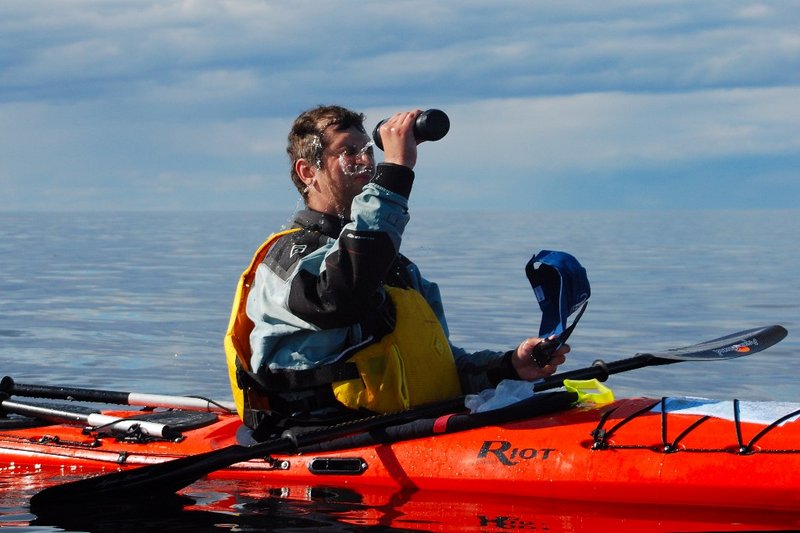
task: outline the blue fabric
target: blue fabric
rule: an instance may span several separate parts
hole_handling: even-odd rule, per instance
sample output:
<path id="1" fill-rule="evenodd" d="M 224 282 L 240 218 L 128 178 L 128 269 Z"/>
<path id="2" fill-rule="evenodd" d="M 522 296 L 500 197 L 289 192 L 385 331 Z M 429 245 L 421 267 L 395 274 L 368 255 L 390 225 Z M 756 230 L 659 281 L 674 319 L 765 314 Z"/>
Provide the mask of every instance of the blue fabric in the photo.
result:
<path id="1" fill-rule="evenodd" d="M 525 270 L 539 304 L 542 314 L 539 336 L 545 338 L 562 333 L 567 327 L 567 321 L 572 314 L 579 310 L 580 306 L 588 300 L 591 294 L 590 286 L 585 269 L 574 256 L 567 253 L 558 251 L 543 250 L 533 256 L 526 266 Z"/>

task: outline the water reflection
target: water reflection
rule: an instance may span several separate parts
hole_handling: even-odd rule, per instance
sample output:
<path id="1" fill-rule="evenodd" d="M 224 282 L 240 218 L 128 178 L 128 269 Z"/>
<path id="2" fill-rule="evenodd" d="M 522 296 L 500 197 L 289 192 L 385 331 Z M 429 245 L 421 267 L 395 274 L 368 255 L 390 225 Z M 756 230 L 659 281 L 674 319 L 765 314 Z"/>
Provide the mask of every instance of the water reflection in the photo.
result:
<path id="1" fill-rule="evenodd" d="M 800 516 L 786 513 L 683 508 L 677 509 L 664 505 L 642 506 L 550 501 L 538 498 L 443 493 L 434 491 L 379 491 L 360 493 L 347 488 L 325 487 L 271 487 L 252 482 L 206 482 L 193 488 L 190 496 L 179 496 L 146 508 L 121 503 L 117 507 L 98 509 L 87 502 L 87 509 L 48 509 L 30 523 L 34 527 L 93 532 L 118 531 L 261 531 L 280 532 L 313 531 L 336 532 L 361 531 L 443 531 L 485 532 L 518 530 L 560 532 L 605 531 L 629 532 L 793 530 L 800 526 Z"/>
<path id="2" fill-rule="evenodd" d="M 38 516 L 30 522 L 30 526 L 61 529 L 68 531 L 132 531 L 205 531 L 209 530 L 290 532 L 300 531 L 346 532 L 351 531 L 418 531 L 427 529 L 423 527 L 408 528 L 402 525 L 402 514 L 395 509 L 402 505 L 404 498 L 390 498 L 383 504 L 376 506 L 367 503 L 362 495 L 352 490 L 321 487 L 287 488 L 267 488 L 254 484 L 247 490 L 248 483 L 236 482 L 203 490 L 203 483 L 192 492 L 192 496 L 179 495 L 145 507 L 121 502 L 117 505 L 99 509 L 89 504 L 85 510 L 73 507 L 53 507 L 37 510 Z"/>

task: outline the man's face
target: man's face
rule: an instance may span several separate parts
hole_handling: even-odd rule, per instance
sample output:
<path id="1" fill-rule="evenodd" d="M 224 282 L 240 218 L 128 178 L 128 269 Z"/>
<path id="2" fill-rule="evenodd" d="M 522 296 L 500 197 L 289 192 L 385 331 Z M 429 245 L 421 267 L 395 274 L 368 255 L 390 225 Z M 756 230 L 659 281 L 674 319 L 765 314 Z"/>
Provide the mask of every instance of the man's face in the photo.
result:
<path id="1" fill-rule="evenodd" d="M 375 165 L 370 138 L 363 132 L 354 127 L 342 131 L 326 130 L 327 147 L 322 152 L 321 164 L 318 170 L 312 192 L 309 197 L 309 207 L 326 213 L 349 216 L 352 200 L 373 177 L 375 169 Z"/>

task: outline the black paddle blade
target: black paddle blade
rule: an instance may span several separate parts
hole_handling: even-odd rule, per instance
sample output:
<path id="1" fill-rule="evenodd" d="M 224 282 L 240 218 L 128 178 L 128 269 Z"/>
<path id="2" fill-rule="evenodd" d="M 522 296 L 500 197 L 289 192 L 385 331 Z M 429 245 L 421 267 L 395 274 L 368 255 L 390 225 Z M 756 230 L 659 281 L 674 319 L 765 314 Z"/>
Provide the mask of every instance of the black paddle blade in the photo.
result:
<path id="1" fill-rule="evenodd" d="M 783 340 L 789 332 L 779 324 L 742 331 L 712 340 L 690 346 L 646 354 L 636 354 L 640 355 L 650 355 L 657 358 L 675 361 L 708 361 L 730 359 L 750 355 L 765 350 Z"/>
<path id="2" fill-rule="evenodd" d="M 140 501 L 155 500 L 176 492 L 214 471 L 242 461 L 266 456 L 272 453 L 286 452 L 294 449 L 294 442 L 289 439 L 277 439 L 249 447 L 236 445 L 195 455 L 123 471 L 86 478 L 46 488 L 34 495 L 30 502 L 32 512 L 50 506 L 61 506 L 84 502 L 104 502 L 131 499 Z"/>
<path id="3" fill-rule="evenodd" d="M 562 387 L 565 379 L 580 380 L 597 379 L 604 382 L 610 375 L 646 367 L 670 364 L 685 361 L 709 361 L 730 359 L 753 354 L 766 349 L 780 342 L 789 333 L 780 324 L 743 331 L 712 340 L 685 347 L 668 350 L 663 352 L 641 353 L 630 358 L 606 363 L 601 360 L 595 361 L 590 367 L 554 374 L 535 383 L 533 387 L 534 392 L 538 392 Z"/>

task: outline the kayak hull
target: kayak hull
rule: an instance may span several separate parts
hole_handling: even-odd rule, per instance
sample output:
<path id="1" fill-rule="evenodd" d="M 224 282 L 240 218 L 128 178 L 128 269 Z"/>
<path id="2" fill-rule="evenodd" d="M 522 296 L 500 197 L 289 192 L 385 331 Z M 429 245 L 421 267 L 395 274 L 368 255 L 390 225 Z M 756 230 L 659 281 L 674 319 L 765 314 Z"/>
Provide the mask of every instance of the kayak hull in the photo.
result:
<path id="1" fill-rule="evenodd" d="M 350 449 L 289 454 L 240 463 L 212 474 L 209 478 L 274 487 L 332 487 L 386 491 L 390 493 L 419 492 L 517 497 L 588 503 L 663 505 L 800 512 L 800 422 L 790 421 L 771 427 L 768 423 L 737 420 L 733 403 L 730 418 L 665 410 L 659 399 L 623 399 L 605 406 L 582 406 L 543 416 L 391 443 L 362 446 Z M 234 444 L 240 423 L 234 415 L 219 415 L 215 422 L 186 432 L 179 442 L 159 440 L 143 443 L 83 434 L 81 428 L 62 425 L 0 430 L 0 476 L 16 476 L 41 487 L 99 473 L 116 471 L 202 453 Z M 132 416 L 131 411 L 106 413 L 115 416 Z M 777 421 L 786 410 L 774 414 Z"/>

